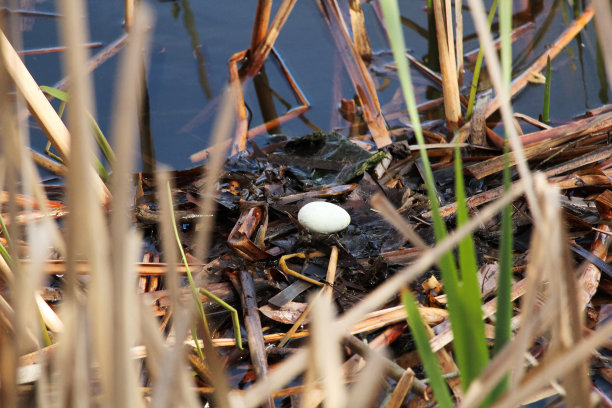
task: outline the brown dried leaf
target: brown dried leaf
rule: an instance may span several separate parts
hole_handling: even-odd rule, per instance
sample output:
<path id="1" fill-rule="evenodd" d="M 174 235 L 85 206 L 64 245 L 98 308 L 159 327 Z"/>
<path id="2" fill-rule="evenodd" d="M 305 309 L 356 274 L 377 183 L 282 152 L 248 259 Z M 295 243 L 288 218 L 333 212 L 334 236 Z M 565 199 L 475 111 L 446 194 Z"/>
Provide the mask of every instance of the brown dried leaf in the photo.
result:
<path id="1" fill-rule="evenodd" d="M 303 313 L 308 304 L 296 302 L 289 302 L 280 308 L 276 308 L 269 305 L 265 305 L 259 308 L 259 311 L 267 317 L 275 321 L 286 324 L 293 324 L 299 317 Z"/>

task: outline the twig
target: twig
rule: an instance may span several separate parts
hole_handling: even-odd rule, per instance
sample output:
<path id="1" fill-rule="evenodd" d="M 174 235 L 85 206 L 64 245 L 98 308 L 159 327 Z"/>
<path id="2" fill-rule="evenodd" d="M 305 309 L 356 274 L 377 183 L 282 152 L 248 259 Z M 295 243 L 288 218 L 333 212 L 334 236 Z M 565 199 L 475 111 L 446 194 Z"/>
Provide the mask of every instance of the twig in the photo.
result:
<path id="1" fill-rule="evenodd" d="M 261 380 L 264 379 L 268 371 L 268 366 L 262 328 L 257 305 L 256 294 L 252 276 L 247 270 L 241 270 L 239 273 L 240 286 L 242 290 L 240 292 L 242 302 L 244 321 L 248 339 L 249 350 L 256 377 Z M 274 407 L 274 403 L 270 397 L 264 405 L 270 407 Z"/>

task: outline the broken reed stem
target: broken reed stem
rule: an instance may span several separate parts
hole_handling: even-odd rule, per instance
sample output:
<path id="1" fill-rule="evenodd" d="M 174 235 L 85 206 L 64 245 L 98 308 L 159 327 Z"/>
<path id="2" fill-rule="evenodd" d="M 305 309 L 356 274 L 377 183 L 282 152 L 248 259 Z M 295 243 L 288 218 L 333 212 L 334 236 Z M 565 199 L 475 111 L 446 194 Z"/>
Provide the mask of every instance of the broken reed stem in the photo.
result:
<path id="1" fill-rule="evenodd" d="M 442 0 L 433 0 L 437 36 L 441 71 L 444 102 L 444 109 L 448 129 L 451 130 L 457 128 L 461 115 L 458 84 L 457 79 L 457 68 L 454 59 L 451 59 L 450 49 L 454 46 L 448 42 L 448 37 L 446 28 L 444 12 L 442 8 Z"/>
<path id="2" fill-rule="evenodd" d="M 463 86 L 463 76 L 464 66 L 463 59 L 464 61 L 463 50 L 463 27 L 462 4 L 462 0 L 455 0 L 455 25 L 456 32 L 455 36 L 456 46 L 456 58 L 458 86 L 461 87 Z"/>
<path id="3" fill-rule="evenodd" d="M 349 0 L 349 11 L 354 43 L 356 49 L 362 59 L 367 62 L 371 61 L 372 51 L 368 35 L 366 30 L 364 14 L 359 0 Z"/>
<path id="4" fill-rule="evenodd" d="M 272 0 L 258 0 L 257 5 L 251 38 L 251 43 L 249 51 L 251 55 L 255 55 L 255 52 L 257 48 L 263 41 L 267 32 L 268 28 L 271 11 L 272 4 Z"/>
<path id="5" fill-rule="evenodd" d="M 134 20 L 134 12 L 135 0 L 124 0 L 124 25 L 126 29 L 130 29 L 132 27 Z"/>

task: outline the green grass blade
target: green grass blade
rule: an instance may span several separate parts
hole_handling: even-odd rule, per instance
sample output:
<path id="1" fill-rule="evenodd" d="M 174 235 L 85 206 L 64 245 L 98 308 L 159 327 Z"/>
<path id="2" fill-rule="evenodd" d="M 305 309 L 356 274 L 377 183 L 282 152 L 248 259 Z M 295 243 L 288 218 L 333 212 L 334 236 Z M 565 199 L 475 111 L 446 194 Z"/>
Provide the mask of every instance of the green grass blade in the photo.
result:
<path id="1" fill-rule="evenodd" d="M 0 255 L 6 262 L 9 266 L 11 269 L 13 264 L 12 262 L 12 259 L 10 255 L 3 244 L 0 243 Z"/>
<path id="2" fill-rule="evenodd" d="M 237 310 L 233 307 L 221 299 L 204 288 L 200 288 L 200 292 L 229 311 L 231 315 L 235 338 L 237 345 L 240 350 L 243 350 L 241 334 L 240 330 L 239 317 Z"/>
<path id="3" fill-rule="evenodd" d="M 495 337 L 493 349 L 494 354 L 498 353 L 510 340 L 512 335 L 511 322 L 513 312 L 511 296 L 512 288 L 512 270 L 513 264 L 512 260 L 513 244 L 512 217 L 512 209 L 511 205 L 507 205 L 502 211 L 502 219 L 498 281 L 497 296 L 497 304 L 495 332 Z M 504 190 L 509 191 L 511 183 L 509 160 L 509 146 L 506 142 L 505 153 L 505 163 L 503 175 L 504 183 Z M 492 394 L 492 401 L 504 394 L 508 387 L 509 383 L 509 376 L 507 375 L 494 390 Z"/>
<path id="4" fill-rule="evenodd" d="M 470 383 L 479 376 L 483 369 L 488 364 L 489 358 L 487 341 L 482 313 L 482 305 L 480 289 L 477 274 L 478 270 L 473 239 L 471 234 L 460 241 L 458 250 L 459 254 L 459 262 L 461 273 L 461 283 L 459 287 L 458 299 L 452 303 L 449 297 L 449 312 L 459 316 L 451 320 L 454 336 L 460 342 L 455 344 L 455 348 L 459 368 L 461 372 L 462 384 L 463 389 L 467 389 Z M 460 227 L 469 221 L 462 167 L 462 162 L 459 147 L 455 147 L 455 167 L 457 214 L 457 226 Z M 460 349 L 458 345 L 465 345 L 465 349 Z"/>
<path id="5" fill-rule="evenodd" d="M 199 315 L 204 325 L 208 328 L 208 323 L 205 314 L 202 303 L 199 296 L 199 292 L 195 285 L 186 257 L 185 253 L 181 244 L 175 217 L 170 184 L 168 182 L 167 186 L 168 198 L 170 202 L 170 206 L 172 218 L 172 224 L 175 237 L 183 263 L 186 269 L 186 274 Z M 204 289 L 199 289 L 205 292 L 206 296 L 215 301 L 232 313 L 232 320 L 234 324 L 235 336 L 237 344 L 242 349 L 241 333 L 240 335 L 239 325 L 236 324 L 238 315 L 236 310 L 225 302 Z M 204 356 L 198 344 L 196 335 L 194 336 L 199 354 L 203 360 Z"/>
<path id="6" fill-rule="evenodd" d="M 460 370 L 467 370 L 462 375 L 464 390 L 469 384 L 470 380 L 477 376 L 488 359 L 478 284 L 473 284 L 476 275 L 475 260 L 471 261 L 472 267 L 465 267 L 470 270 L 467 288 L 459 279 L 454 258 L 450 251 L 440 258 L 439 264 L 446 293 L 448 298 L 451 326 L 455 335 L 453 343 L 457 359 L 460 364 Z M 396 61 L 398 74 L 414 130 L 416 139 L 419 145 L 424 171 L 424 178 L 431 209 L 435 237 L 438 242 L 448 234 L 444 221 L 439 213 L 439 203 L 436 195 L 433 175 L 425 148 L 425 144 L 419 119 L 407 61 L 404 54 L 405 47 L 399 19 L 399 11 L 396 0 L 382 0 L 381 3 L 393 53 Z M 470 299 L 465 299 L 465 293 L 470 294 Z M 470 262 L 469 257 L 465 257 L 466 262 Z M 476 342 L 473 337 L 480 337 Z"/>
<path id="7" fill-rule="evenodd" d="M 204 325 L 208 328 L 208 324 L 202 304 L 200 300 L 198 291 L 195 285 L 179 236 L 174 212 L 174 206 L 172 201 L 172 197 L 170 183 L 168 183 L 167 186 L 168 199 L 169 199 L 172 218 L 172 225 L 178 247 L 184 264 L 186 269 L 186 273 L 198 313 Z M 201 349 L 198 343 L 195 327 L 192 330 L 192 334 L 194 338 L 199 355 L 203 360 L 205 359 Z"/>
<path id="8" fill-rule="evenodd" d="M 96 142 L 105 158 L 112 166 L 115 160 L 115 155 L 107 139 L 100 128 L 94 117 L 88 112 L 87 115 L 94 131 L 94 135 Z M 61 101 L 60 110 L 58 113 L 61 118 L 61 113 L 63 113 L 63 108 L 69 100 L 69 93 L 47 86 L 40 86 L 41 90 L 46 93 Z M 106 177 L 108 177 L 107 173 Z"/>
<path id="9" fill-rule="evenodd" d="M 57 99 L 63 102 L 68 102 L 69 98 L 68 93 L 52 87 L 46 86 L 42 85 L 44 86 L 40 86 L 40 88 L 43 92 L 48 94 Z"/>
<path id="10" fill-rule="evenodd" d="M 551 75 L 551 64 L 550 57 L 548 57 L 547 60 L 545 81 L 544 96 L 543 108 L 542 115 L 542 122 L 548 125 L 549 121 L 550 101 Z"/>
<path id="11" fill-rule="evenodd" d="M 410 327 L 424 368 L 429 378 L 431 387 L 439 407 L 454 407 L 453 402 L 445 381 L 436 356 L 432 350 L 424 323 L 420 314 L 413 294 L 406 287 L 402 291 L 402 301 L 407 314 L 407 320 Z"/>
<path id="12" fill-rule="evenodd" d="M 466 117 L 469 120 L 472 114 L 475 101 L 476 94 L 478 89 L 478 83 L 483 61 L 484 56 L 482 46 L 478 53 L 471 85 Z M 488 20 L 489 30 L 490 30 L 495 13 L 498 4 L 498 0 L 494 0 L 488 15 Z"/>

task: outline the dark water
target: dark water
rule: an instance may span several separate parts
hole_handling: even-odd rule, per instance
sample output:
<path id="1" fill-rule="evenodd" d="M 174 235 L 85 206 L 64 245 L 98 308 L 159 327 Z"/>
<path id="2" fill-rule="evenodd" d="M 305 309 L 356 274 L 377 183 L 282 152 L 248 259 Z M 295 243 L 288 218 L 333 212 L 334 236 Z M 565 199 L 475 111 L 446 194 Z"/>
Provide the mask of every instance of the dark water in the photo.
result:
<path id="1" fill-rule="evenodd" d="M 147 2 L 154 8 L 156 17 L 150 62 L 147 69 L 153 137 L 158 161 L 179 169 L 191 167 L 189 155 L 206 147 L 218 96 L 228 78 L 227 61 L 231 55 L 249 47 L 255 1 L 176 0 Z M 315 1 L 298 1 L 276 43 L 277 49 L 312 106 L 306 116 L 313 125 L 325 131 L 347 126 L 336 110 L 339 97 L 353 98 L 354 92 L 334 46 L 329 30 Z M 551 121 L 562 120 L 608 102 L 609 94 L 605 76 L 597 68 L 598 54 L 593 22 L 553 62 Z M 518 73 L 538 57 L 570 23 L 575 13 L 564 1 L 533 1 L 515 6 L 515 26 L 533 20 L 534 26 L 514 45 L 514 72 Z M 88 0 L 90 40 L 109 44 L 123 33 L 123 0 Z M 407 45 L 417 59 L 427 59 L 428 42 L 425 2 L 403 1 L 402 10 Z M 118 58 L 114 57 L 96 70 L 93 75 L 96 94 L 96 116 L 103 131 L 109 130 L 115 78 Z M 56 26 L 62 20 L 38 17 L 25 19 L 24 48 L 34 48 L 60 45 Z M 26 64 L 39 84 L 52 85 L 62 78 L 60 53 L 25 57 Z M 531 85 L 515 99 L 515 110 L 537 117 L 542 108 L 543 85 Z M 375 51 L 387 50 L 384 33 L 376 18 L 371 3 L 364 5 L 370 38 Z M 295 101 L 285 81 L 273 64 L 267 64 L 266 68 L 271 88 L 295 107 Z M 440 94 L 436 85 L 413 69 L 417 97 L 420 102 Z M 248 84 L 245 91 L 246 100 L 252 114 L 251 127 L 260 124 L 262 120 L 253 85 Z M 311 132 L 311 128 L 298 118 L 281 127 L 282 134 L 297 136 Z M 467 9 L 464 13 L 465 25 L 465 51 L 478 47 Z M 381 105 L 388 103 L 397 91 L 397 83 L 393 80 L 380 93 Z M 40 151 L 44 145 L 44 137 L 33 123 L 31 134 L 33 146 Z M 31 8 L 42 11 L 56 11 L 53 1 L 40 1 Z M 278 113 L 286 112 L 288 108 L 276 99 L 275 103 Z M 375 81 L 381 85 L 384 79 L 375 75 Z"/>

